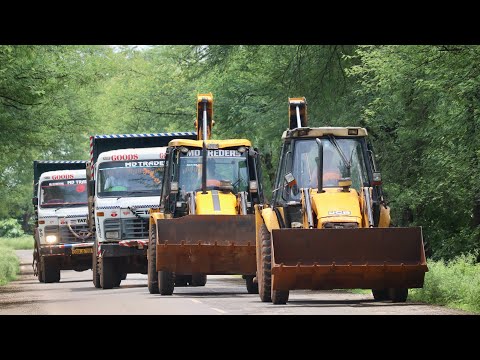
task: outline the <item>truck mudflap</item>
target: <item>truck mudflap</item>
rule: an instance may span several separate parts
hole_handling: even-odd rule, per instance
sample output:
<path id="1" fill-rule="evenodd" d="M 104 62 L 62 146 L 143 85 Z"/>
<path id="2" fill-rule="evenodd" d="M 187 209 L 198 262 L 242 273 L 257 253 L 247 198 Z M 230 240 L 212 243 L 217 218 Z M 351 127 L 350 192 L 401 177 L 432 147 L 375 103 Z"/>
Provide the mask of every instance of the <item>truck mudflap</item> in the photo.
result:
<path id="1" fill-rule="evenodd" d="M 157 229 L 157 270 L 170 271 L 182 274 L 202 273 L 207 274 L 233 274 L 256 275 L 256 252 L 255 219 L 254 215 L 189 215 L 184 217 L 172 219 L 157 219 L 156 225 Z"/>
<path id="2" fill-rule="evenodd" d="M 425 255 L 421 227 L 410 228 L 328 229 L 280 229 L 272 231 L 272 289 L 279 290 L 310 289 L 314 290 L 363 288 L 368 289 L 399 288 L 419 288 L 423 287 L 425 272 L 428 271 Z"/>

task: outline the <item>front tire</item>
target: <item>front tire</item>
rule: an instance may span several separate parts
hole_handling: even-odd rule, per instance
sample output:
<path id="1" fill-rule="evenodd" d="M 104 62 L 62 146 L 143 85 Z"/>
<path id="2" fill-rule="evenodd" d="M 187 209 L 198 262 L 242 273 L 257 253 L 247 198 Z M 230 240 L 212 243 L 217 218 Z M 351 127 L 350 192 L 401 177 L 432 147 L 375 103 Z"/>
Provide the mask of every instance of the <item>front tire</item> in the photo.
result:
<path id="1" fill-rule="evenodd" d="M 159 271 L 158 273 L 158 277 L 159 291 L 161 295 L 172 295 L 174 290 L 175 285 L 174 284 L 174 276 L 173 272 L 167 271 Z"/>
<path id="2" fill-rule="evenodd" d="M 389 291 L 389 296 L 393 303 L 394 302 L 402 302 L 400 303 L 406 302 L 408 295 L 408 288 L 390 288 Z"/>
<path id="3" fill-rule="evenodd" d="M 99 259 L 96 254 L 96 247 L 94 248 L 94 252 L 92 255 L 92 266 L 93 278 L 92 280 L 95 287 L 96 288 L 101 288 L 100 277 L 99 263 Z"/>
<path id="4" fill-rule="evenodd" d="M 54 259 L 50 259 L 43 257 L 41 257 L 41 270 L 43 273 L 43 278 L 45 283 L 52 283 L 59 282 L 60 280 L 60 271 L 59 266 L 55 263 Z"/>
<path id="5" fill-rule="evenodd" d="M 262 224 L 259 230 L 259 238 L 261 242 L 261 249 L 258 255 L 257 260 L 257 274 L 259 293 L 260 298 L 262 302 L 272 302 L 271 279 L 271 235 L 267 228 L 265 224 Z"/>
<path id="6" fill-rule="evenodd" d="M 250 294 L 259 294 L 259 289 L 258 282 L 254 282 L 254 276 L 250 275 L 249 275 L 245 277 L 246 283 L 247 292 Z"/>
<path id="7" fill-rule="evenodd" d="M 193 275 L 192 273 L 192 278 L 191 285 L 194 286 L 205 286 L 207 282 L 207 276 L 206 274 L 198 273 L 194 273 Z"/>
<path id="8" fill-rule="evenodd" d="M 277 305 L 280 304 L 286 304 L 289 298 L 289 290 L 272 290 L 272 300 L 273 304 Z"/>
<path id="9" fill-rule="evenodd" d="M 375 301 L 384 301 L 389 299 L 389 290 L 387 289 L 372 289 L 372 294 L 374 298 Z"/>
<path id="10" fill-rule="evenodd" d="M 106 258 L 104 257 L 100 259 L 100 281 L 102 289 L 112 289 L 117 284 L 119 276 L 116 273 L 116 269 L 115 265 L 114 258 Z"/>
<path id="11" fill-rule="evenodd" d="M 150 294 L 158 294 L 159 292 L 158 274 L 156 270 L 156 225 L 151 223 L 150 228 L 150 235 L 147 253 L 148 255 L 147 259 L 148 265 L 147 264 L 148 270 L 148 289 Z"/>

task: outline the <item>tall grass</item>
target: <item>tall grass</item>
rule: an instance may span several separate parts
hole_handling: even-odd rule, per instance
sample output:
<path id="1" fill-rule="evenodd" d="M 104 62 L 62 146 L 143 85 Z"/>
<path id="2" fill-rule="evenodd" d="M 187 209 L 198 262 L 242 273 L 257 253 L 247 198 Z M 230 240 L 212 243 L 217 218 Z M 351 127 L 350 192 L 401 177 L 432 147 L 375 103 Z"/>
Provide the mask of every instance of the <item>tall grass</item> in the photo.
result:
<path id="1" fill-rule="evenodd" d="M 426 273 L 424 287 L 421 289 L 413 289 L 409 290 L 409 300 L 441 305 L 453 308 L 480 313 L 480 263 L 475 263 L 476 255 L 464 255 L 456 258 L 449 262 L 427 260 L 427 264 L 430 271 Z"/>
<path id="2" fill-rule="evenodd" d="M 12 248 L 15 250 L 24 250 L 33 249 L 34 245 L 34 240 L 32 235 L 22 235 L 24 236 L 11 238 L 7 237 L 0 237 L 0 246 L 3 246 Z"/>
<path id="3" fill-rule="evenodd" d="M 17 274 L 19 270 L 19 261 L 15 253 L 13 248 L 0 244 L 0 286 L 4 285 L 10 281 L 15 280 Z"/>

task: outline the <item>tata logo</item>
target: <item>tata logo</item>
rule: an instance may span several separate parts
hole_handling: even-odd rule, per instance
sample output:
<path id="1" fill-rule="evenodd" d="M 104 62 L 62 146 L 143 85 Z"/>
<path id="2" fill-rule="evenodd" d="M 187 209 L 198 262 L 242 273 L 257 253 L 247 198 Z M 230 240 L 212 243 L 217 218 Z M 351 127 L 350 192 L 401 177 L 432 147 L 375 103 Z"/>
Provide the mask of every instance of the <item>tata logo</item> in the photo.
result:
<path id="1" fill-rule="evenodd" d="M 79 219 L 75 220 L 77 221 L 77 224 L 87 223 L 87 219 L 86 218 L 84 219 Z"/>
<path id="2" fill-rule="evenodd" d="M 123 161 L 134 160 L 138 160 L 139 157 L 138 154 L 124 154 L 122 155 L 113 155 L 111 160 L 114 161 Z"/>
<path id="3" fill-rule="evenodd" d="M 116 212 L 112 212 L 111 215 L 111 217 L 116 217 L 118 214 Z"/>
<path id="4" fill-rule="evenodd" d="M 74 175 L 72 174 L 67 174 L 63 175 L 54 175 L 52 176 L 52 180 L 58 180 L 69 179 L 73 179 L 74 177 Z"/>

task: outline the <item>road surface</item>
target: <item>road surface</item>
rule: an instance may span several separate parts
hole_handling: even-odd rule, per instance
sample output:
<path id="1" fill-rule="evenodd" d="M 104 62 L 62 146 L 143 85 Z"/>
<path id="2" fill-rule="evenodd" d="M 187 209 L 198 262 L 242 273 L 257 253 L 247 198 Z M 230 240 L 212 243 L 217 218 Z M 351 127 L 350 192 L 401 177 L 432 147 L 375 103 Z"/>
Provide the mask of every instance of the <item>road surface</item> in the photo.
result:
<path id="1" fill-rule="evenodd" d="M 246 292 L 245 281 L 239 277 L 231 276 L 209 276 L 206 287 L 178 287 L 172 296 L 150 295 L 147 288 L 147 275 L 129 274 L 126 280 L 122 281 L 121 287 L 109 290 L 97 289 L 93 287 L 91 270 L 82 272 L 61 271 L 61 283 L 46 284 L 40 283 L 34 275 L 31 266 L 32 250 L 21 250 L 16 252 L 21 260 L 22 273 L 18 280 L 0 288 L 0 315 L 49 314 L 157 314 L 200 315 L 272 315 L 276 314 L 303 315 L 343 315 L 395 315 L 399 314 L 426 315 L 466 314 L 467 313 L 441 307 L 409 302 L 405 303 L 375 302 L 370 294 L 354 294 L 344 291 L 290 291 L 290 301 L 285 305 L 276 305 L 261 302 L 258 295 L 251 295 Z"/>

